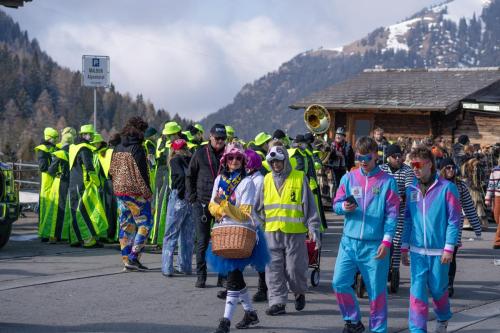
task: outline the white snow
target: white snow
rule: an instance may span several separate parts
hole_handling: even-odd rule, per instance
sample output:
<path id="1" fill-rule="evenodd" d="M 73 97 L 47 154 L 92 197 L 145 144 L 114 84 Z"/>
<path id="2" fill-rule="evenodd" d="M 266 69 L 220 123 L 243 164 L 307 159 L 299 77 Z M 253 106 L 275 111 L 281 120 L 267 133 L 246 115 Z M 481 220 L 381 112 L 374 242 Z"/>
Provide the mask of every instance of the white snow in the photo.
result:
<path id="1" fill-rule="evenodd" d="M 458 24 L 460 19 L 464 17 L 469 20 L 472 19 L 474 12 L 477 18 L 479 18 L 482 12 L 483 8 L 489 6 L 492 0 L 456 0 L 431 8 L 436 14 L 447 8 L 447 14 L 444 15 L 444 19 L 451 20 Z"/>
<path id="2" fill-rule="evenodd" d="M 407 43 L 406 45 L 406 40 L 405 35 L 411 27 L 417 22 L 421 20 L 421 18 L 416 18 L 411 20 L 405 21 L 388 27 L 389 35 L 387 41 L 386 49 L 403 50 L 408 51 L 409 49 Z"/>

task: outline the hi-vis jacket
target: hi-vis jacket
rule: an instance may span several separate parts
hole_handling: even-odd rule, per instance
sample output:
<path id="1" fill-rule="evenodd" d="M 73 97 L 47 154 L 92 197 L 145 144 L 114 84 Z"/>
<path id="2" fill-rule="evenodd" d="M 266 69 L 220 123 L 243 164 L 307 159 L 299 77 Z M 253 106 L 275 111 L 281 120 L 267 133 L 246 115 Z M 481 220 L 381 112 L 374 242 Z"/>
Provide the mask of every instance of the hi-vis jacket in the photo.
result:
<path id="1" fill-rule="evenodd" d="M 441 255 L 443 251 L 452 252 L 457 241 L 461 215 L 461 208 L 457 186 L 441 177 L 436 176 L 435 182 L 431 185 L 424 196 L 420 190 L 417 178 L 415 178 L 411 186 L 408 187 L 406 193 L 406 212 L 402 240 L 402 252 L 410 248 L 410 251 L 426 255 Z"/>
<path id="2" fill-rule="evenodd" d="M 396 182 L 394 178 L 384 172 L 377 165 L 369 174 L 365 174 L 361 167 L 356 170 L 345 174 L 342 178 L 334 200 L 334 211 L 339 215 L 345 215 L 344 229 L 343 233 L 348 237 L 359 240 L 372 240 L 384 241 L 387 245 L 391 242 L 394 234 L 399 212 L 400 199 Z M 358 206 L 353 212 L 346 212 L 343 205 L 346 198 L 352 194 L 354 197 Z"/>

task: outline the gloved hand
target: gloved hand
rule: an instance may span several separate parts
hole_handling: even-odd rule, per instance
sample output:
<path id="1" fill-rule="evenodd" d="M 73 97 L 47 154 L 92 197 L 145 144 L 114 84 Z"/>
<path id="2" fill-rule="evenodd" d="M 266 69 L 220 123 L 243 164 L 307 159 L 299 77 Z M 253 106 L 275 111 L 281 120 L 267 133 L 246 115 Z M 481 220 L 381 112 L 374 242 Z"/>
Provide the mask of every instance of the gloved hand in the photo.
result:
<path id="1" fill-rule="evenodd" d="M 89 172 L 90 181 L 97 187 L 100 187 L 100 181 L 99 177 L 96 172 Z"/>
<path id="2" fill-rule="evenodd" d="M 310 239 L 311 239 L 316 243 L 315 250 L 319 250 L 321 247 L 321 241 L 320 232 L 317 230 L 312 230 L 308 233 L 310 234 Z"/>

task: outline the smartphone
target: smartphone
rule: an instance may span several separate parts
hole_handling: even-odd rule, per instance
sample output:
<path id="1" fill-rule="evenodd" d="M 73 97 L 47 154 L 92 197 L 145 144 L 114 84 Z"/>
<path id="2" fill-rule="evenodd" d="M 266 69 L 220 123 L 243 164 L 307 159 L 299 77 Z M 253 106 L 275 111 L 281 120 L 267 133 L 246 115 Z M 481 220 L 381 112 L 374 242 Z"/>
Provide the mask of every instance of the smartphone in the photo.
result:
<path id="1" fill-rule="evenodd" d="M 357 207 L 358 205 L 356 201 L 356 200 L 353 195 L 348 196 L 345 200 L 347 202 L 353 204 Z"/>

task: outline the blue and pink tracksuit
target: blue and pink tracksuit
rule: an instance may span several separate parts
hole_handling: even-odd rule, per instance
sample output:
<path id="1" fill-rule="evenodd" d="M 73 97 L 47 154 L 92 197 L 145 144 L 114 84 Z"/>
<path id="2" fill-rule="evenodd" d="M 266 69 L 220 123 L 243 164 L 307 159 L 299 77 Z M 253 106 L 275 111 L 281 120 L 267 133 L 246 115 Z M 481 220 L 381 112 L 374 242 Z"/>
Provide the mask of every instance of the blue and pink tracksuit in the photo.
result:
<path id="1" fill-rule="evenodd" d="M 418 181 L 415 177 L 413 184 L 406 190 L 406 211 L 402 242 L 402 252 L 410 250 L 410 265 L 411 279 L 409 317 L 409 326 L 410 332 L 427 332 L 428 304 L 428 288 L 433 299 L 435 313 L 438 321 L 448 321 L 452 315 L 448 295 L 448 278 L 449 264 L 441 264 L 441 257 L 444 251 L 452 253 L 457 240 L 460 223 L 461 208 L 458 191 L 456 185 L 440 177 L 436 176 L 434 183 L 430 186 L 424 196 L 420 190 Z"/>
<path id="2" fill-rule="evenodd" d="M 344 320 L 356 323 L 361 320 L 361 312 L 352 287 L 356 271 L 360 271 L 366 286 L 370 303 L 370 328 L 372 332 L 387 332 L 387 279 L 389 267 L 389 254 L 382 259 L 375 259 L 380 243 L 390 248 L 395 229 L 399 212 L 400 199 L 396 182 L 393 177 L 376 168 L 366 175 L 361 168 L 346 174 L 342 178 L 334 200 L 334 211 L 339 215 L 345 215 L 344 229 L 335 266 L 332 284 Z M 353 212 L 346 212 L 343 207 L 346 197 L 353 195 L 356 200 L 358 206 Z"/>

